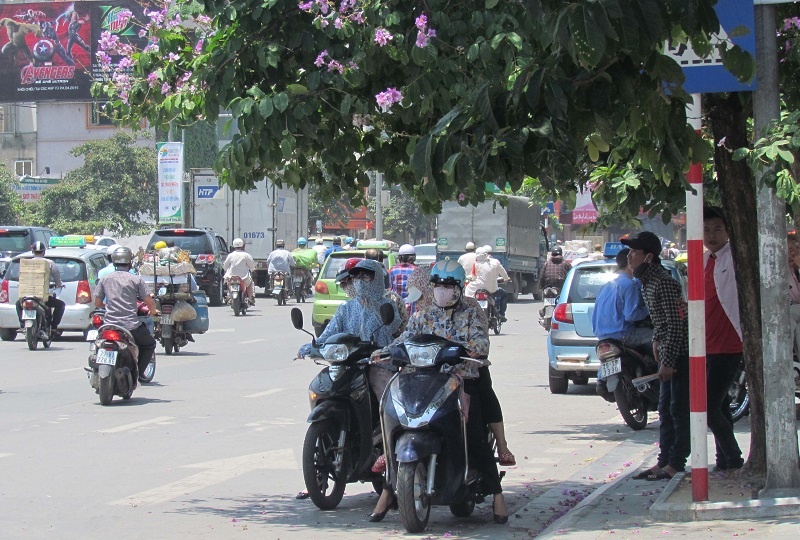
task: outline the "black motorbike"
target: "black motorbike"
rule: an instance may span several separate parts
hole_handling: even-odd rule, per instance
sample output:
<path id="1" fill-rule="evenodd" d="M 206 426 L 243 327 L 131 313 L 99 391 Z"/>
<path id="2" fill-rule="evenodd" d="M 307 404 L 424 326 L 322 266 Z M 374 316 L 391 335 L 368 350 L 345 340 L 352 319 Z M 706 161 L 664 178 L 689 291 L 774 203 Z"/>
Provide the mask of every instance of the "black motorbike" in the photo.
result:
<path id="1" fill-rule="evenodd" d="M 292 274 L 292 291 L 297 303 L 305 303 L 308 292 L 308 288 L 305 270 L 300 268 L 294 268 Z"/>
<path id="2" fill-rule="evenodd" d="M 475 298 L 478 302 L 480 306 L 485 312 L 489 326 L 489 329 L 493 331 L 495 335 L 499 335 L 503 324 L 497 309 L 497 303 L 492 293 L 485 289 L 481 289 L 475 292 Z"/>
<path id="3" fill-rule="evenodd" d="M 545 330 L 549 332 L 551 326 L 552 316 L 555 309 L 560 290 L 554 287 L 546 287 L 543 292 L 543 298 L 544 304 L 539 313 L 540 316 L 539 323 Z"/>
<path id="4" fill-rule="evenodd" d="M 286 305 L 288 297 L 287 285 L 286 281 L 288 277 L 288 274 L 281 272 L 274 272 L 271 276 L 271 295 L 276 298 L 277 306 Z"/>
<path id="5" fill-rule="evenodd" d="M 36 350 L 40 340 L 45 348 L 49 348 L 52 342 L 51 321 L 52 314 L 50 308 L 39 298 L 33 296 L 29 296 L 20 300 L 22 322 L 28 347 L 31 351 Z"/>
<path id="6" fill-rule="evenodd" d="M 88 363 L 88 367 L 84 368 L 87 372 L 90 384 L 99 396 L 100 404 L 105 406 L 111 404 L 114 394 L 126 400 L 130 399 L 137 385 L 139 376 L 138 369 L 138 348 L 133 337 L 129 331 L 120 326 L 103 322 L 104 310 L 97 310 L 92 313 L 92 322 L 95 329 L 87 331 L 87 339 L 90 343 L 90 353 Z M 153 374 L 156 367 L 153 362 Z"/>
<path id="7" fill-rule="evenodd" d="M 612 339 L 603 339 L 596 345 L 596 352 L 601 364 L 599 378 L 603 380 L 609 393 L 613 394 L 619 411 L 626 424 L 634 430 L 644 429 L 648 422 L 648 412 L 657 410 L 659 398 L 660 384 L 657 378 L 652 378 L 637 385 L 633 380 L 655 375 L 658 371 L 658 365 L 653 357 L 633 348 L 625 346 L 622 342 Z"/>
<path id="8" fill-rule="evenodd" d="M 383 488 L 383 474 L 372 472 L 372 466 L 383 451 L 378 414 L 378 404 L 370 388 L 367 370 L 372 352 L 378 349 L 374 342 L 361 340 L 359 336 L 341 333 L 330 337 L 324 344 L 313 341 L 313 335 L 303 329 L 303 314 L 298 308 L 293 308 L 290 314 L 294 327 L 312 335 L 312 344 L 323 356 L 313 359 L 316 363 L 327 366 L 314 378 L 309 387 L 310 403 L 312 410 L 308 418 L 310 424 L 304 440 L 302 458 L 304 482 L 310 498 L 319 509 L 328 510 L 335 509 L 342 500 L 346 484 L 356 482 L 371 482 L 379 494 Z M 391 313 L 381 315 L 393 318 L 392 306 L 385 304 Z"/>
<path id="9" fill-rule="evenodd" d="M 439 336 L 425 334 L 414 337 L 402 344 L 391 349 L 392 362 L 402 369 L 391 380 L 381 402 L 381 418 L 386 456 L 388 480 L 395 490 L 401 519 L 408 532 L 417 533 L 426 529 L 432 505 L 448 505 L 453 516 L 466 517 L 471 515 L 477 502 L 482 502 L 487 494 L 483 491 L 480 473 L 469 467 L 466 433 L 467 413 L 463 380 L 456 375 L 440 371 L 444 365 L 452 366 L 471 360 L 462 346 Z"/>
<path id="10" fill-rule="evenodd" d="M 749 394 L 744 365 L 742 361 L 737 371 L 728 393 L 728 405 L 733 421 L 736 422 L 745 416 L 749 415 L 750 411 Z M 800 399 L 800 359 L 794 355 L 792 375 L 795 385 L 795 397 Z"/>

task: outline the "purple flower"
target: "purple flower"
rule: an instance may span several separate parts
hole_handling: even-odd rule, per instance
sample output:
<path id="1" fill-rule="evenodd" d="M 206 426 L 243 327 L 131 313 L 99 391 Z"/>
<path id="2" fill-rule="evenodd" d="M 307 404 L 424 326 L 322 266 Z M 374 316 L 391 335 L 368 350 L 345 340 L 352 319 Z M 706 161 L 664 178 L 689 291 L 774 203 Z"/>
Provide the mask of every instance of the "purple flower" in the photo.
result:
<path id="1" fill-rule="evenodd" d="M 138 35 L 140 38 L 144 38 L 147 34 L 147 30 L 143 29 L 141 29 L 140 31 L 139 29 Z"/>
<path id="2" fill-rule="evenodd" d="M 159 46 L 155 43 L 151 43 L 145 47 L 142 52 L 147 53 L 155 53 L 159 52 Z"/>
<path id="3" fill-rule="evenodd" d="M 111 62 L 111 59 L 109 55 L 103 51 L 98 51 L 96 54 L 97 59 L 100 61 L 101 65 L 105 66 L 109 66 Z"/>
<path id="4" fill-rule="evenodd" d="M 419 31 L 416 40 L 415 45 L 420 48 L 423 48 L 427 46 L 429 42 L 429 39 L 427 35 L 421 31 Z"/>
<path id="5" fill-rule="evenodd" d="M 331 60 L 328 65 L 328 70 L 329 72 L 333 71 L 337 71 L 341 74 L 343 73 L 344 69 L 343 65 L 339 62 L 335 60 Z"/>
<path id="6" fill-rule="evenodd" d="M 427 18 L 425 14 L 421 14 L 423 15 L 418 16 L 415 21 L 415 25 L 419 30 L 424 32 L 427 25 Z"/>
<path id="7" fill-rule="evenodd" d="M 317 4 L 319 5 L 320 12 L 323 14 L 327 14 L 329 11 L 329 6 L 326 0 L 317 0 Z"/>
<path id="8" fill-rule="evenodd" d="M 374 39 L 373 39 L 375 43 L 382 47 L 387 45 L 388 41 L 393 39 L 393 35 L 390 32 L 383 28 L 377 28 L 374 35 Z"/>
<path id="9" fill-rule="evenodd" d="M 326 19 L 320 19 L 320 24 L 321 28 L 325 28 L 329 25 L 329 21 Z"/>
<path id="10" fill-rule="evenodd" d="M 164 82 L 161 88 L 161 93 L 165 95 L 169 93 L 171 89 L 171 88 L 169 84 L 170 83 Z"/>
<path id="11" fill-rule="evenodd" d="M 160 25 L 164 20 L 165 11 L 158 12 L 154 11 L 145 14 L 150 18 L 152 24 L 156 25 Z"/>
<path id="12" fill-rule="evenodd" d="M 170 52 L 168 56 L 168 61 L 173 62 L 175 62 L 179 60 L 180 58 L 180 56 L 175 53 L 171 52 Z"/>
<path id="13" fill-rule="evenodd" d="M 121 26 L 126 27 L 132 16 L 132 12 L 126 9 L 118 12 L 117 15 L 117 20 Z"/>
<path id="14" fill-rule="evenodd" d="M 395 88 L 391 87 L 380 93 L 375 96 L 378 105 L 383 112 L 388 112 L 393 104 L 401 102 L 403 98 L 402 94 Z"/>
<path id="15" fill-rule="evenodd" d="M 325 58 L 328 57 L 328 51 L 326 50 L 322 50 L 324 51 L 320 52 L 316 59 L 314 63 L 316 67 L 322 67 L 325 63 Z"/>
<path id="16" fill-rule="evenodd" d="M 203 15 L 198 15 L 196 19 L 199 24 L 206 25 L 210 25 L 212 20 L 209 16 Z"/>
<path id="17" fill-rule="evenodd" d="M 156 85 L 158 81 L 158 74 L 155 72 L 151 72 L 147 77 L 147 81 L 150 88 L 154 88 Z"/>
<path id="18" fill-rule="evenodd" d="M 351 17 L 353 21 L 354 21 L 359 24 L 364 24 L 365 20 L 364 18 L 364 14 L 363 10 L 357 12 Z"/>
<path id="19" fill-rule="evenodd" d="M 204 45 L 204 40 L 202 39 L 200 39 L 197 43 L 194 48 L 194 52 L 198 54 L 202 51 L 203 43 Z"/>
<path id="20" fill-rule="evenodd" d="M 334 27 L 337 29 L 341 29 L 342 27 L 342 22 L 341 18 L 337 17 L 334 22 Z"/>
<path id="21" fill-rule="evenodd" d="M 126 69 L 130 68 L 132 64 L 131 59 L 127 57 L 122 57 L 124 58 L 121 58 L 117 66 L 121 69 Z"/>
<path id="22" fill-rule="evenodd" d="M 101 35 L 99 42 L 100 49 L 104 51 L 111 51 L 115 50 L 119 42 L 119 36 L 114 35 L 107 31 L 103 31 Z"/>
<path id="23" fill-rule="evenodd" d="M 308 12 L 311 11 L 312 7 L 314 4 L 313 0 L 308 2 L 299 4 L 298 7 L 300 10 Z"/>

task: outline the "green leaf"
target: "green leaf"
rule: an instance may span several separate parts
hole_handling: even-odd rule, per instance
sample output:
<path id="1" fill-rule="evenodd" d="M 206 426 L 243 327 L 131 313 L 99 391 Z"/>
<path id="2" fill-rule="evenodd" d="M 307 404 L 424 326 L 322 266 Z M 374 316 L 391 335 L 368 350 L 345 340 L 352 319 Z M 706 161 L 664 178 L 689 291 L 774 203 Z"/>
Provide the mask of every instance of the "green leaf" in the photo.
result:
<path id="1" fill-rule="evenodd" d="M 478 43 L 473 43 L 469 48 L 467 54 L 467 60 L 470 62 L 474 62 L 478 57 L 480 51 L 480 47 Z"/>
<path id="2" fill-rule="evenodd" d="M 458 161 L 461 157 L 461 152 L 458 152 L 451 155 L 443 166 L 442 171 L 445 175 L 446 180 L 450 184 L 454 184 L 454 170 L 456 165 Z"/>
<path id="3" fill-rule="evenodd" d="M 750 154 L 750 150 L 746 147 L 737 148 L 733 153 L 732 157 L 733 161 L 739 161 L 746 158 Z"/>
<path id="4" fill-rule="evenodd" d="M 492 9 L 498 5 L 499 1 L 500 0 L 485 0 L 485 9 L 489 10 Z"/>
<path id="5" fill-rule="evenodd" d="M 279 93 L 273 97 L 273 102 L 275 107 L 278 111 L 282 113 L 287 109 L 289 102 L 288 96 L 284 93 Z"/>
<path id="6" fill-rule="evenodd" d="M 593 162 L 597 162 L 599 159 L 599 151 L 597 147 L 590 138 L 587 142 L 587 150 L 589 158 Z"/>
<path id="7" fill-rule="evenodd" d="M 343 116 L 348 116 L 352 103 L 354 97 L 350 94 L 346 94 L 343 98 L 340 107 L 340 114 Z"/>
<path id="8" fill-rule="evenodd" d="M 462 112 L 460 106 L 456 106 L 440 119 L 431 131 L 431 135 L 438 135 L 445 131 L 449 126 L 452 121 Z"/>
<path id="9" fill-rule="evenodd" d="M 273 111 L 273 104 L 272 100 L 269 96 L 265 96 L 259 103 L 258 109 L 262 119 L 267 119 L 272 115 Z"/>
<path id="10" fill-rule="evenodd" d="M 432 180 L 431 158 L 432 150 L 432 137 L 429 135 L 424 137 L 416 144 L 413 155 L 411 158 L 411 163 L 412 169 L 417 180 L 421 181 L 426 178 Z"/>
<path id="11" fill-rule="evenodd" d="M 287 85 L 287 90 L 291 93 L 296 95 L 300 94 L 304 94 L 308 93 L 308 88 L 300 84 L 291 84 Z"/>

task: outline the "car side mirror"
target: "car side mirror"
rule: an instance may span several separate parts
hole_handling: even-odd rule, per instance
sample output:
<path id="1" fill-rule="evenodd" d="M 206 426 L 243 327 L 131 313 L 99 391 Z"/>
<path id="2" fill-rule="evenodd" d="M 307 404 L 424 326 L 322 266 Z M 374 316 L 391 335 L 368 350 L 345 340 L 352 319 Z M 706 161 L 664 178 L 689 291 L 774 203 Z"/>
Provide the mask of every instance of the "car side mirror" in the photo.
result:
<path id="1" fill-rule="evenodd" d="M 381 320 L 384 325 L 390 325 L 394 320 L 394 305 L 391 303 L 385 303 L 380 306 L 379 312 Z"/>
<path id="2" fill-rule="evenodd" d="M 301 309 L 294 307 L 296 308 L 292 308 L 290 316 L 291 316 L 291 320 L 294 327 L 299 330 L 303 330 L 303 315 Z"/>

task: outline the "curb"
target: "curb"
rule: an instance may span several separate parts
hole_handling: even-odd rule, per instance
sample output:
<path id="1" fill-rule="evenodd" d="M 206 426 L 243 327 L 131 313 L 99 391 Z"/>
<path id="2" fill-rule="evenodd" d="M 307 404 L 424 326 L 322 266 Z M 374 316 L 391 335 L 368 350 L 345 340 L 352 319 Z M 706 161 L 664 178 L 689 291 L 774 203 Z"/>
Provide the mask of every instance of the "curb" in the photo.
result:
<path id="1" fill-rule="evenodd" d="M 671 495 L 675 492 L 686 477 L 686 473 L 682 472 L 675 475 L 650 509 L 650 515 L 655 521 L 674 522 L 718 520 L 753 518 L 765 518 L 797 515 L 800 511 L 800 496 L 786 497 L 762 498 L 745 501 L 672 503 L 668 502 Z"/>

